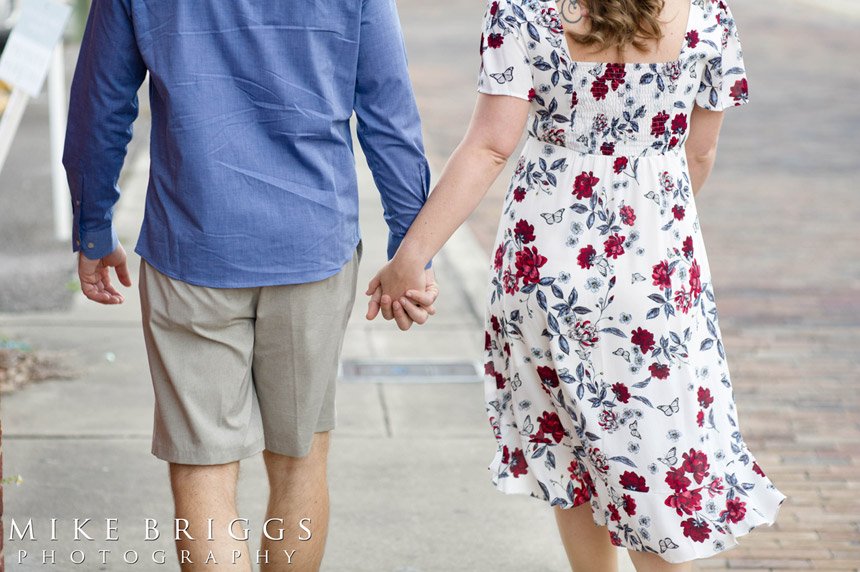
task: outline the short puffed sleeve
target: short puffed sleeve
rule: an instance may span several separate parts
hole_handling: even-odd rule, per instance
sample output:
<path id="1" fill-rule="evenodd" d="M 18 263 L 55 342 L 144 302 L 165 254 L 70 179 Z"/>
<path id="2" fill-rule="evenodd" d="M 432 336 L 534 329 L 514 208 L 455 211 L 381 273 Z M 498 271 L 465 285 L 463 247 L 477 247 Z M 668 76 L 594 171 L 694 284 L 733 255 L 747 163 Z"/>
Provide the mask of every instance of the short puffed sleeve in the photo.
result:
<path id="1" fill-rule="evenodd" d="M 484 17 L 480 47 L 481 63 L 477 91 L 489 94 L 508 95 L 530 100 L 533 94 L 533 80 L 528 49 L 523 37 L 520 23 L 510 7 L 511 2 L 517 0 L 489 0 Z"/>
<path id="2" fill-rule="evenodd" d="M 748 86 L 741 44 L 735 20 L 725 0 L 718 0 L 714 26 L 711 36 L 716 50 L 716 54 L 709 54 L 704 67 L 702 79 L 695 101 L 698 105 L 708 110 L 721 111 L 727 108 L 745 104 L 748 100 Z"/>

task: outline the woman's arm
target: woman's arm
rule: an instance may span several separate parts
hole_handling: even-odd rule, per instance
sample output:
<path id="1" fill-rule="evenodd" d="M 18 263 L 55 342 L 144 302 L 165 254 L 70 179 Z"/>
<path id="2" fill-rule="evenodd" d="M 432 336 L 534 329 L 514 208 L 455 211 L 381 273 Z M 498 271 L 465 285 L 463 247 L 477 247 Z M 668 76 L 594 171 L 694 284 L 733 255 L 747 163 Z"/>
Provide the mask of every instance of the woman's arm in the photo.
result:
<path id="1" fill-rule="evenodd" d="M 718 140 L 723 119 L 724 111 L 709 111 L 697 105 L 693 109 L 690 118 L 690 133 L 685 145 L 686 156 L 691 179 L 692 190 L 694 195 L 701 189 L 709 175 L 715 162 Z"/>
<path id="2" fill-rule="evenodd" d="M 510 96 L 489 95 L 480 93 L 468 130 L 446 165 L 438 182 L 427 201 L 413 223 L 395 257 L 403 259 L 406 264 L 422 266 L 435 255 L 480 203 L 518 145 L 528 116 L 529 103 L 522 99 Z"/>
<path id="3" fill-rule="evenodd" d="M 474 112 L 466 134 L 447 163 L 438 182 L 408 231 L 391 261 L 371 280 L 367 292 L 374 293 L 380 285 L 383 293 L 370 302 L 372 308 L 378 300 L 385 314 L 393 301 L 399 300 L 413 310 L 413 306 L 404 296 L 406 291 L 421 282 L 425 266 L 475 209 L 501 171 L 519 143 L 529 112 L 529 102 L 519 97 L 479 93 Z M 394 309 L 400 311 L 395 303 Z"/>

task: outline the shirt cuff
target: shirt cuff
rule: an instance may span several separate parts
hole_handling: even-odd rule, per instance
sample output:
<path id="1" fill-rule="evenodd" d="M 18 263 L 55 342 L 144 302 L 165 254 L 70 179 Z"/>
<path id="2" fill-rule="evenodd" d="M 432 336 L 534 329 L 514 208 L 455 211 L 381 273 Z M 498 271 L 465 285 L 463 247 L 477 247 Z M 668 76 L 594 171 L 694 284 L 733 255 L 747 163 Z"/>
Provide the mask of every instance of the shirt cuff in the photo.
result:
<path id="1" fill-rule="evenodd" d="M 80 231 L 79 236 L 74 238 L 73 251 L 81 251 L 86 258 L 93 260 L 97 260 L 109 255 L 118 247 L 119 243 L 115 230 L 112 224 L 110 227 L 95 231 Z"/>
<path id="2" fill-rule="evenodd" d="M 388 260 L 392 259 L 397 251 L 405 235 L 396 235 L 392 233 L 389 233 L 388 250 Z M 425 270 L 430 269 L 432 266 L 433 261 L 431 257 L 431 259 L 425 266 Z"/>

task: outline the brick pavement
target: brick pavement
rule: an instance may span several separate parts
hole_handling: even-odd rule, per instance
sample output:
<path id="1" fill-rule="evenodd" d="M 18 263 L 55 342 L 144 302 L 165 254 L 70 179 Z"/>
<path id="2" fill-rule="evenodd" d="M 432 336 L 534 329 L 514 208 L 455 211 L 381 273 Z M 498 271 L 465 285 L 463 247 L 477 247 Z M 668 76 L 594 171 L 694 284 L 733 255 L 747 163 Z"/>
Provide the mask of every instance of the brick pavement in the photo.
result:
<path id="1" fill-rule="evenodd" d="M 852 54 L 860 53 L 857 16 L 818 9 L 817 3 L 779 0 L 757 3 L 739 0 L 731 4 L 741 32 L 751 84 L 751 105 L 729 111 L 715 173 L 697 200 L 714 278 L 714 286 L 745 439 L 777 486 L 788 496 L 775 527 L 758 529 L 722 557 L 699 562 L 698 569 L 765 570 L 819 569 L 860 571 L 860 317 L 860 196 L 857 192 L 860 109 L 855 100 L 860 84 Z M 399 3 L 409 46 L 411 68 L 425 125 L 428 149 L 438 170 L 461 137 L 471 111 L 477 66 L 478 27 L 484 3 L 438 0 L 432 3 L 404 0 Z M 502 175 L 469 222 L 489 254 L 510 171 Z"/>

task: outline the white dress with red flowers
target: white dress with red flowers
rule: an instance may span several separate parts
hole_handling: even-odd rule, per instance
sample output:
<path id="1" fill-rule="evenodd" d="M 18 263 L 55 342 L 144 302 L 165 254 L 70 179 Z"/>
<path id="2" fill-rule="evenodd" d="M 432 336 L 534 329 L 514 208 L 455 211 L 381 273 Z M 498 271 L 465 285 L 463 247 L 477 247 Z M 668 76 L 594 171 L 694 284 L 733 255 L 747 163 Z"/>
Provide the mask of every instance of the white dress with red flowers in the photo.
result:
<path id="1" fill-rule="evenodd" d="M 747 85 L 738 34 L 730 10 L 723 1 L 692 0 L 683 49 L 677 61 L 655 64 L 608 64 L 577 62 L 570 58 L 554 0 L 501 0 L 488 2 L 481 45 L 482 64 L 478 91 L 524 98 L 532 102 L 527 140 L 505 199 L 487 293 L 485 363 L 487 412 L 499 445 L 490 467 L 495 486 L 506 493 L 527 493 L 554 506 L 571 507 L 590 501 L 595 523 L 606 526 L 615 545 L 658 554 L 671 563 L 707 557 L 737 544 L 736 539 L 758 525 L 772 524 L 785 497 L 765 475 L 741 436 L 708 263 L 684 153 L 690 113 L 695 105 L 717 111 L 747 102 Z"/>

